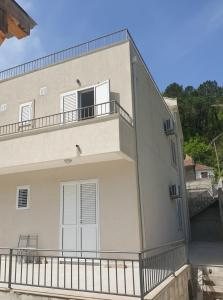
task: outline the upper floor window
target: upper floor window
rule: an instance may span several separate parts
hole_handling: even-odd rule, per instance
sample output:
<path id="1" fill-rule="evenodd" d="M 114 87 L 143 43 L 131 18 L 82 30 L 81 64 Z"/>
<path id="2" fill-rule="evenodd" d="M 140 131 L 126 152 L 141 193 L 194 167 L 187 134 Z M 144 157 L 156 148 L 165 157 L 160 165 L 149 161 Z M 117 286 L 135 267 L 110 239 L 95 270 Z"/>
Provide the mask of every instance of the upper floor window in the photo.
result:
<path id="1" fill-rule="evenodd" d="M 29 205 L 30 193 L 30 187 L 28 186 L 21 186 L 17 187 L 17 189 L 16 204 L 16 208 L 19 209 L 28 209 Z"/>
<path id="2" fill-rule="evenodd" d="M 177 166 L 177 159 L 176 146 L 175 142 L 171 139 L 170 144 L 171 142 L 171 152 L 172 164 L 175 166 Z"/>
<path id="3" fill-rule="evenodd" d="M 19 122 L 25 122 L 26 125 L 26 122 L 31 120 L 32 118 L 32 102 L 28 102 L 20 105 L 19 116 Z"/>

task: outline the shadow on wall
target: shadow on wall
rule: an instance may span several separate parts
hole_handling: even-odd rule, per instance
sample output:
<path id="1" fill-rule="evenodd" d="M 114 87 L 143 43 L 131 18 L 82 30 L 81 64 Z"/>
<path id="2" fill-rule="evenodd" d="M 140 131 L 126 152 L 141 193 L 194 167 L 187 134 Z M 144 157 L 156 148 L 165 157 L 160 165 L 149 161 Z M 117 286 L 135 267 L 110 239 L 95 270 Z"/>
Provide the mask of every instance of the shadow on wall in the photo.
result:
<path id="1" fill-rule="evenodd" d="M 223 241 L 223 233 L 221 220 L 219 206 L 219 202 L 217 201 L 214 203 L 206 209 L 197 215 L 191 218 L 191 237 L 192 241 L 203 241 L 212 242 Z"/>

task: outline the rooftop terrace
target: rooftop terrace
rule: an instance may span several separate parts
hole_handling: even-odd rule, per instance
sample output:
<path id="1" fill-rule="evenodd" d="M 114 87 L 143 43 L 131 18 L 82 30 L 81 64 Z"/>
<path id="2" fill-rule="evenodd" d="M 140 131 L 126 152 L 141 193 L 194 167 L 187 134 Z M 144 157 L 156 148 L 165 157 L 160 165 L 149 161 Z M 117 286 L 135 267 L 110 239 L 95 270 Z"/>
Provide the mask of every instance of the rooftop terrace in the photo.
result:
<path id="1" fill-rule="evenodd" d="M 57 52 L 48 55 L 34 60 L 2 71 L 0 73 L 0 82 L 11 79 L 15 77 L 20 76 L 41 69 L 45 68 L 49 66 L 64 62 L 71 59 L 82 56 L 95 51 L 101 49 L 129 40 L 135 45 L 132 39 L 130 34 L 127 29 L 124 29 L 107 35 L 105 35 L 97 38 L 86 42 L 81 44 L 76 45 L 67 49 Z"/>

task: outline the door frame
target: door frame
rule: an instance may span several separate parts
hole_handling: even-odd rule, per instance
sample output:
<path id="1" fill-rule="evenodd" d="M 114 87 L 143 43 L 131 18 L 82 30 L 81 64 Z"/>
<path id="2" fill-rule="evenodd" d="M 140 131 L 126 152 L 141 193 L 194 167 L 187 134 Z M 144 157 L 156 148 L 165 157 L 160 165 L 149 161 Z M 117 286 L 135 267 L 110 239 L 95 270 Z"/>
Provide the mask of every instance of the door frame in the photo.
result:
<path id="1" fill-rule="evenodd" d="M 60 213 L 59 230 L 59 248 L 61 251 L 61 256 L 63 252 L 62 231 L 63 211 L 63 186 L 67 184 L 69 184 L 67 185 L 77 184 L 77 191 L 78 195 L 80 191 L 78 184 L 85 183 L 96 183 L 96 217 L 97 237 L 97 252 L 100 251 L 100 216 L 99 201 L 100 197 L 99 190 L 99 179 L 89 179 L 85 180 L 81 180 L 65 181 L 60 182 L 60 210 L 59 215 Z M 77 217 L 79 220 L 80 216 L 80 205 L 79 196 L 77 200 L 78 202 L 78 208 Z M 80 235 L 76 238 L 80 239 Z M 80 234 L 78 231 L 78 235 Z M 79 250 L 78 248 L 77 251 Z"/>
<path id="2" fill-rule="evenodd" d="M 77 93 L 77 104 L 79 107 L 79 101 L 78 96 L 79 98 L 79 92 L 81 92 L 85 90 L 92 89 L 94 90 L 94 106 L 96 103 L 96 87 L 101 85 L 107 82 L 108 82 L 109 86 L 109 102 L 111 102 L 110 96 L 111 98 L 110 91 L 110 79 L 109 79 L 102 81 L 97 83 L 97 84 L 92 85 L 83 87 L 73 90 L 68 91 L 60 94 L 60 113 L 63 113 L 63 97 L 74 93 Z"/>

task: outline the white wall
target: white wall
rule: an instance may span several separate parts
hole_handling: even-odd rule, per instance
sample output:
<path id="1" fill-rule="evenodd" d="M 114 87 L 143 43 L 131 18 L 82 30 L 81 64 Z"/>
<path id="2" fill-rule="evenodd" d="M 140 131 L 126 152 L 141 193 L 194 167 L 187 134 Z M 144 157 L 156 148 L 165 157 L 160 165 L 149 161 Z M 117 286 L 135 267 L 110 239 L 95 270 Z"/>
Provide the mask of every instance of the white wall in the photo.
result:
<path id="1" fill-rule="evenodd" d="M 171 138 L 175 141 L 175 137 L 167 137 L 164 132 L 163 127 L 163 121 L 172 117 L 163 100 L 156 88 L 152 80 L 139 58 L 132 48 L 132 56 L 133 62 L 132 66 L 133 72 L 133 84 L 135 95 L 135 113 L 137 141 L 138 162 L 139 176 L 139 188 L 144 235 L 144 248 L 149 248 L 163 244 L 167 242 L 177 240 L 183 238 L 183 232 L 179 227 L 176 200 L 171 200 L 169 196 L 169 184 L 180 184 L 179 167 L 175 168 L 172 164 L 170 142 Z"/>

